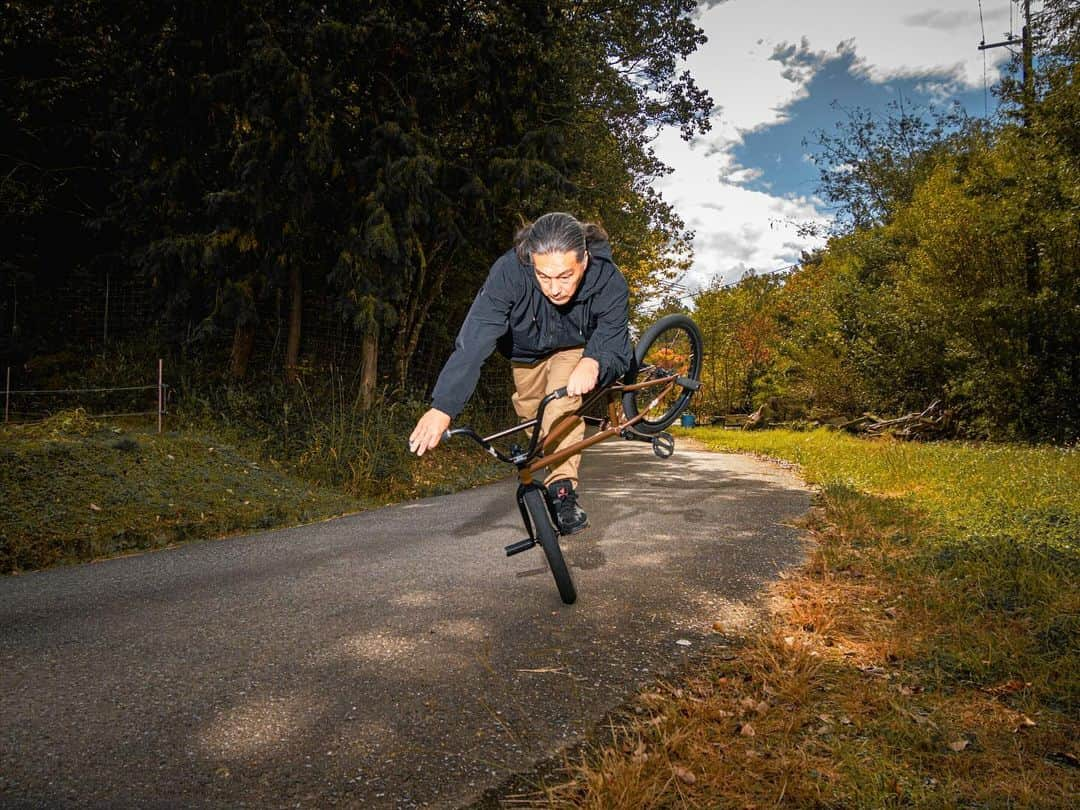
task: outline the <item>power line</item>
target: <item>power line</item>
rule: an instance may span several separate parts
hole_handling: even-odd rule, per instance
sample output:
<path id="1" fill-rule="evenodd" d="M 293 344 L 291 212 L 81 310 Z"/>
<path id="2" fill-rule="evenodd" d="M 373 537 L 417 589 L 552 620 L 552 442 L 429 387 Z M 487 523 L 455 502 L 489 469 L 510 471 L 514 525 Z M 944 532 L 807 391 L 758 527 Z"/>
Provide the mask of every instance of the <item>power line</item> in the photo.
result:
<path id="1" fill-rule="evenodd" d="M 687 291 L 684 295 L 672 296 L 681 302 L 694 301 L 701 296 L 712 292 L 716 292 L 732 288 L 741 284 L 749 278 L 758 278 L 789 273 L 799 268 L 799 264 L 792 264 L 762 272 L 754 272 L 752 276 L 744 276 L 736 280 L 717 286 L 711 286 L 702 288 L 694 292 Z"/>

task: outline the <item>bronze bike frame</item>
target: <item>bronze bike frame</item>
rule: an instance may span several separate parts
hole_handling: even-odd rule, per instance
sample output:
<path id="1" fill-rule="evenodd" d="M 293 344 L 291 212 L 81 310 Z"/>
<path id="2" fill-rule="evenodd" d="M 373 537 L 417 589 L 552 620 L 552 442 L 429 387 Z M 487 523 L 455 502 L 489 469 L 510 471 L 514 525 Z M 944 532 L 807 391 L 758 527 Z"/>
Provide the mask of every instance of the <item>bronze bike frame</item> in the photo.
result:
<path id="1" fill-rule="evenodd" d="M 457 435 L 466 435 L 478 442 L 492 455 L 517 467 L 521 485 L 532 484 L 534 474 L 545 467 L 558 464 L 592 446 L 620 434 L 642 421 L 649 410 L 678 385 L 681 378 L 677 375 L 669 375 L 655 379 L 629 384 L 616 383 L 602 388 L 583 398 L 582 404 L 572 413 L 565 414 L 559 418 L 541 444 L 540 435 L 544 410 L 551 401 L 567 396 L 565 387 L 547 395 L 540 403 L 535 417 L 510 428 L 482 438 L 469 427 L 446 430 L 445 439 Z M 633 418 L 626 419 L 620 400 L 623 394 L 660 386 L 665 386 L 648 406 Z M 533 428 L 528 449 L 508 456 L 496 449 L 490 442 Z M 579 421 L 599 426 L 601 431 L 547 456 L 546 451 L 554 447 L 578 425 Z M 607 398 L 607 418 L 584 416 L 583 412 L 603 397 Z"/>

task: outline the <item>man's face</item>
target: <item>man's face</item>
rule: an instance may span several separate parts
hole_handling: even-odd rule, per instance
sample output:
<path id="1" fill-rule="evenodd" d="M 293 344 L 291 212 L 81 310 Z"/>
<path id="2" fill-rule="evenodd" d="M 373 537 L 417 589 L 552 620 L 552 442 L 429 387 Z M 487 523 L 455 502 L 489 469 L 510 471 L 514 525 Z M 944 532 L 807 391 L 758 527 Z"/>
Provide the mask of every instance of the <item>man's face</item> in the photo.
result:
<path id="1" fill-rule="evenodd" d="M 579 260 L 573 251 L 532 255 L 532 261 L 535 273 L 544 295 L 556 305 L 564 305 L 572 299 L 582 281 L 588 262 L 588 252 Z"/>

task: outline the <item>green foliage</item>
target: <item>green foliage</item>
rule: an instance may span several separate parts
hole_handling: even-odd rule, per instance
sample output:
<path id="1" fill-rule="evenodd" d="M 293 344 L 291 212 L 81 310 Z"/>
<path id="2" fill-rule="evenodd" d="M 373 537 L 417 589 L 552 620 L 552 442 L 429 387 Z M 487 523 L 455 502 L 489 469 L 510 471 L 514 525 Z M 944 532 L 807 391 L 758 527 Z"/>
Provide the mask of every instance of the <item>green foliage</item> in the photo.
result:
<path id="1" fill-rule="evenodd" d="M 931 110 L 927 113 L 908 108 L 902 100 L 890 104 L 888 113 L 880 118 L 860 108 L 845 111 L 846 118 L 836 124 L 835 133 L 815 132 L 817 148 L 812 160 L 820 166 L 820 190 L 824 198 L 836 207 L 838 230 L 864 228 L 889 221 L 899 207 L 910 202 L 915 188 L 933 166 L 936 158 L 953 134 L 963 130 L 967 119 L 959 106 L 945 111 Z"/>
<path id="2" fill-rule="evenodd" d="M 1078 384 L 1078 255 L 1080 219 L 1075 190 L 1057 166 L 1061 154 L 1034 145 L 1026 133 L 1006 128 L 998 133 L 975 133 L 938 156 L 912 191 L 910 202 L 897 207 L 888 223 L 834 238 L 824 254 L 798 272 L 790 283 L 801 299 L 789 331 L 789 343 L 803 348 L 786 354 L 798 363 L 808 349 L 836 356 L 857 382 L 863 408 L 891 412 L 921 409 L 933 399 L 941 399 L 956 412 L 965 431 L 973 435 L 1069 441 L 1080 431 L 1080 415 L 1072 392 Z"/>
<path id="3" fill-rule="evenodd" d="M 767 372 L 777 373 L 774 351 L 778 336 L 776 309 L 780 286 L 777 280 L 769 277 L 747 274 L 736 286 L 722 286 L 718 283 L 695 298 L 693 317 L 702 331 L 705 347 L 702 377 L 705 387 L 695 399 L 695 407 L 706 412 L 721 413 L 750 410 L 754 404 L 755 394 L 760 394 L 762 378 Z"/>
<path id="4" fill-rule="evenodd" d="M 183 430 L 213 432 L 252 457 L 277 465 L 308 482 L 356 497 L 387 501 L 405 497 L 415 497 L 492 480 L 506 473 L 505 466 L 478 454 L 473 447 L 446 447 L 420 461 L 408 452 L 406 437 L 429 405 L 421 400 L 402 398 L 385 389 L 367 403 L 358 376 L 331 370 L 306 374 L 293 386 L 277 380 L 258 386 L 223 382 L 181 393 L 175 420 Z M 491 427 L 473 402 L 462 418 L 462 424 L 472 424 L 481 430 Z"/>
<path id="5" fill-rule="evenodd" d="M 395 401 L 383 395 L 372 407 L 363 407 L 360 391 L 348 392 L 339 377 L 331 377 L 329 387 L 320 398 L 324 407 L 317 407 L 313 397 L 319 395 L 302 385 L 300 393 L 301 406 L 306 416 L 303 447 L 295 463 L 298 473 L 306 477 L 332 484 L 352 493 L 377 493 L 385 489 L 389 481 L 408 479 L 414 466 L 404 439 L 428 406 L 420 401 Z"/>

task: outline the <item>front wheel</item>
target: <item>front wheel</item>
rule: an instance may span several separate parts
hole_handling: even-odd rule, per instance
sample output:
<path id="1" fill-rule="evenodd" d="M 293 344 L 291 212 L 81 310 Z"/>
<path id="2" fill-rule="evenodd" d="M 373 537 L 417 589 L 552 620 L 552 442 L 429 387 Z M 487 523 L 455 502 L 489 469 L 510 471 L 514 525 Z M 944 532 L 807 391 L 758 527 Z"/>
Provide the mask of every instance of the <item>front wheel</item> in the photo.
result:
<path id="1" fill-rule="evenodd" d="M 673 314 L 662 318 L 645 331 L 635 348 L 634 364 L 624 379 L 626 385 L 641 383 L 674 375 L 698 382 L 701 376 L 703 349 L 703 340 L 698 326 L 687 315 Z M 646 435 L 657 434 L 672 424 L 688 405 L 694 390 L 677 384 L 666 394 L 658 398 L 665 386 L 659 384 L 623 394 L 623 410 L 629 420 L 643 412 L 646 416 L 631 429 Z"/>
<path id="2" fill-rule="evenodd" d="M 534 532 L 534 539 L 538 541 L 543 549 L 550 569 L 558 588 L 561 599 L 566 604 L 573 604 L 576 600 L 576 590 L 561 550 L 545 496 L 541 488 L 531 487 L 524 492 L 524 501 Z"/>

